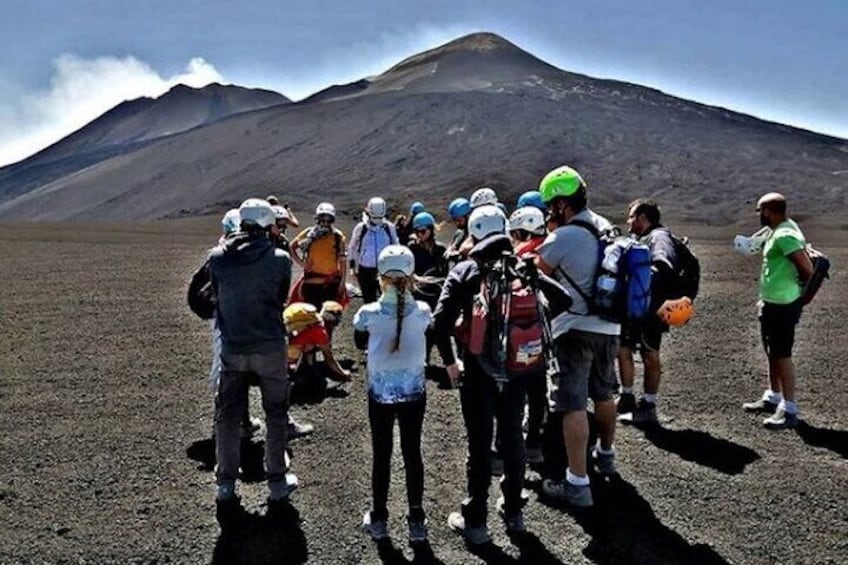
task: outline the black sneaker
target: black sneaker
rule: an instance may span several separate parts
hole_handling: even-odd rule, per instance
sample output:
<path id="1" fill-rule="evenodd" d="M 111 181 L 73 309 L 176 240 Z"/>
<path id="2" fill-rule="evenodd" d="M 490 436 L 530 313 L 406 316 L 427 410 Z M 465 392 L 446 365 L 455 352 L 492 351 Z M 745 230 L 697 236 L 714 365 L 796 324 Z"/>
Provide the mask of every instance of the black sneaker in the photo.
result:
<path id="1" fill-rule="evenodd" d="M 617 404 L 617 414 L 623 414 L 632 413 L 636 407 L 636 403 L 635 394 L 631 393 L 621 393 L 618 399 Z"/>

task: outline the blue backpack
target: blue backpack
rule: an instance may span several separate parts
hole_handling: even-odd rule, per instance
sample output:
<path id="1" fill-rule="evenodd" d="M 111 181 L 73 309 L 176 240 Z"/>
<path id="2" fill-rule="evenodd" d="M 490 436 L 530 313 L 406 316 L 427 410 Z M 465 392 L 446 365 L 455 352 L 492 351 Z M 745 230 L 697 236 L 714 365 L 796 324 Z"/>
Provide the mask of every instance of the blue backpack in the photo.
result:
<path id="1" fill-rule="evenodd" d="M 620 323 L 644 318 L 649 314 L 651 298 L 651 266 L 650 249 L 645 245 L 621 236 L 617 227 L 601 232 L 594 224 L 576 219 L 568 224 L 584 228 L 598 240 L 598 265 L 592 287 L 591 295 L 586 294 L 563 269 L 558 270 L 589 306 L 589 314 L 596 315 L 611 322 Z"/>

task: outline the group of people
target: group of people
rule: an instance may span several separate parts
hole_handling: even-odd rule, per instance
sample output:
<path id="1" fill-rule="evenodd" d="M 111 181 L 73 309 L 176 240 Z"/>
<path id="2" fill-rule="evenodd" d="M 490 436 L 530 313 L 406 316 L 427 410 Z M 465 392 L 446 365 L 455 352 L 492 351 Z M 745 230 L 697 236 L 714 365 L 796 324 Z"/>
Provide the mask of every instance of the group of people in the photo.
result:
<path id="1" fill-rule="evenodd" d="M 372 502 L 362 524 L 374 540 L 388 538 L 388 493 L 394 422 L 398 422 L 407 485 L 409 542 L 427 541 L 421 438 L 426 404 L 425 372 L 435 346 L 451 383 L 458 388 L 467 438 L 467 497 L 447 522 L 472 545 L 490 541 L 487 521 L 489 488 L 494 467 L 503 467 L 498 511 L 510 536 L 525 532 L 523 488 L 526 464 L 543 461 L 541 443 L 544 421 L 553 421 L 568 464 L 561 475 L 544 479 L 541 491 L 550 499 L 579 507 L 593 506 L 589 470 L 608 476 L 616 472 L 615 434 L 617 421 L 656 422 L 661 375 L 660 346 L 671 322 L 666 305 L 679 299 L 687 301 L 684 323 L 692 313 L 691 296 L 680 297 L 681 241 L 662 225 L 659 205 L 643 198 L 628 205 L 627 226 L 631 238 L 650 249 L 650 314 L 638 320 L 617 320 L 599 314 L 594 303 L 598 273 L 604 261 L 598 245 L 614 225 L 589 207 L 587 183 L 575 169 L 563 165 L 544 176 L 537 189 L 523 193 L 511 215 L 493 189 L 485 187 L 451 202 L 446 211 L 455 231 L 445 246 L 437 241 L 437 217 L 418 201 L 391 223 L 385 199 L 370 198 L 349 239 L 335 226 L 336 210 L 328 201 L 316 206 L 315 223 L 288 240 L 285 229 L 299 225 L 292 211 L 273 199 L 249 199 L 224 217 L 225 234 L 205 263 L 216 335 L 215 418 L 218 512 L 223 521 L 239 504 L 235 486 L 238 472 L 240 429 L 252 426 L 247 411 L 249 385 L 260 387 L 267 430 L 265 462 L 269 487 L 269 513 L 286 504 L 298 482 L 288 467 L 287 436 L 304 432 L 288 415 L 290 373 L 311 366 L 311 378 L 351 379 L 332 354 L 332 333 L 350 299 L 349 271 L 355 276 L 364 303 L 353 316 L 355 343 L 367 352 L 368 413 L 372 440 Z M 791 348 L 812 267 L 800 229 L 787 215 L 785 198 L 773 192 L 761 198 L 756 208 L 768 233 L 756 248 L 763 251 L 761 329 L 769 366 L 769 387 L 758 402 L 744 404 L 744 410 L 773 412 L 763 423 L 772 430 L 797 426 Z M 634 384 L 636 351 L 644 361 L 644 392 L 637 402 Z M 597 445 L 589 446 L 589 398 L 598 432 Z M 292 260 L 303 270 L 292 286 Z"/>

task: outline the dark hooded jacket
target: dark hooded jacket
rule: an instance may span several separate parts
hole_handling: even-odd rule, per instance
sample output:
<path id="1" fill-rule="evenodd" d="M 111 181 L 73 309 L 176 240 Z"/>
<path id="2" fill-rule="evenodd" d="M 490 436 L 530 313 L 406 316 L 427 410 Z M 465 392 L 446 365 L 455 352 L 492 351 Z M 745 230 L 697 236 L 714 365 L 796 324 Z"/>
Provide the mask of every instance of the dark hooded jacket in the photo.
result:
<path id="1" fill-rule="evenodd" d="M 265 233 L 241 233 L 210 251 L 209 258 L 210 277 L 217 297 L 216 319 L 222 336 L 222 354 L 243 354 L 285 352 L 285 333 L 281 314 L 287 299 L 291 277 L 291 260 L 287 253 L 275 247 Z"/>
<path id="2" fill-rule="evenodd" d="M 469 258 L 457 264 L 448 274 L 438 303 L 434 312 L 434 335 L 437 336 L 439 352 L 446 365 L 452 364 L 456 360 L 448 337 L 454 334 L 456 322 L 461 314 L 467 321 L 471 318 L 474 296 L 480 291 L 481 277 L 481 265 L 495 261 L 506 253 L 514 254 L 511 239 L 505 235 L 490 236 L 476 244 L 469 254 Z M 539 287 L 549 304 L 550 317 L 552 318 L 569 308 L 572 302 L 570 294 L 558 282 L 541 272 L 535 272 Z"/>

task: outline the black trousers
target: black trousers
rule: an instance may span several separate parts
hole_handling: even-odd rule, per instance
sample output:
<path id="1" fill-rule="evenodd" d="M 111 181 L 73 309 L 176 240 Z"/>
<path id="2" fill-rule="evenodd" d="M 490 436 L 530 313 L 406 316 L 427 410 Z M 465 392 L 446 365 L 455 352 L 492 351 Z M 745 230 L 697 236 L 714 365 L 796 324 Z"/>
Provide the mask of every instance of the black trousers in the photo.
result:
<path id="1" fill-rule="evenodd" d="M 378 276 L 378 270 L 374 268 L 363 267 L 359 266 L 357 274 L 357 278 L 362 294 L 363 302 L 367 304 L 376 301 L 381 294 Z"/>
<path id="2" fill-rule="evenodd" d="M 388 516 L 387 502 L 391 471 L 391 460 L 394 442 L 393 438 L 394 422 L 397 418 L 400 431 L 400 440 L 406 475 L 407 498 L 410 518 L 419 521 L 423 521 L 424 515 L 422 503 L 423 497 L 424 471 L 421 450 L 421 436 L 426 403 L 425 398 L 415 401 L 390 404 L 380 404 L 369 396 L 369 417 L 372 439 L 372 520 L 386 520 Z"/>
<path id="3" fill-rule="evenodd" d="M 465 376 L 460 393 L 460 397 L 468 440 L 467 476 L 468 496 L 462 503 L 462 512 L 468 525 L 475 526 L 486 524 L 488 492 L 491 481 L 491 447 L 494 429 L 494 418 L 497 422 L 498 442 L 504 462 L 504 474 L 501 480 L 501 490 L 505 499 L 505 513 L 509 516 L 519 513 L 526 502 L 521 496 L 524 482 L 525 458 L 522 424 L 525 390 L 524 384 L 518 380 L 505 383 L 500 389 L 492 377 L 484 373 L 473 356 L 467 355 L 465 359 Z"/>

